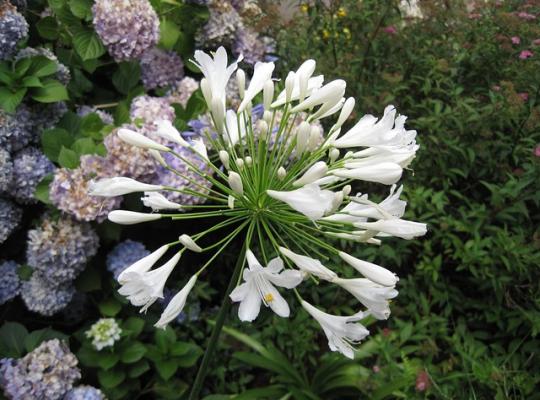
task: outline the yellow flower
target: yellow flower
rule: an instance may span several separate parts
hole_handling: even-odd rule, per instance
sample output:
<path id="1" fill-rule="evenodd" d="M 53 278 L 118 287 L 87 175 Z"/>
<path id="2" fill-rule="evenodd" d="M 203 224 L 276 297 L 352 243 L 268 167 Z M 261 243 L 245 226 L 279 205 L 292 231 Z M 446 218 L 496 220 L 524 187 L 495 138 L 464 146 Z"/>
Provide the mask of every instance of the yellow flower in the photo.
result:
<path id="1" fill-rule="evenodd" d="M 346 38 L 349 39 L 351 38 L 351 34 L 350 30 L 346 27 L 344 29 L 343 27 L 343 32 Z"/>
<path id="2" fill-rule="evenodd" d="M 347 14 L 346 10 L 342 7 L 340 7 L 337 12 L 336 15 L 339 17 L 345 17 Z"/>
<path id="3" fill-rule="evenodd" d="M 301 6 L 301 10 L 305 13 L 307 13 L 309 9 L 309 6 L 306 4 L 302 4 Z"/>
<path id="4" fill-rule="evenodd" d="M 325 39 L 328 39 L 330 36 L 330 34 L 328 30 L 324 29 L 322 33 L 322 37 Z"/>

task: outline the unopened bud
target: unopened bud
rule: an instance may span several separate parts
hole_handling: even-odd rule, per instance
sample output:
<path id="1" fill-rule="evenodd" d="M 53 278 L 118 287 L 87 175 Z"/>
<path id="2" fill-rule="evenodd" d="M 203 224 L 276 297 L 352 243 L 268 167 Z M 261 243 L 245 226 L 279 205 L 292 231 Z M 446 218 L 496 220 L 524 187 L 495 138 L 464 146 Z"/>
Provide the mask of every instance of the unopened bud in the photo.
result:
<path id="1" fill-rule="evenodd" d="M 268 123 L 264 120 L 259 120 L 257 123 L 260 134 L 261 137 L 265 137 L 268 131 Z"/>
<path id="2" fill-rule="evenodd" d="M 352 96 L 345 101 L 345 102 L 341 110 L 338 120 L 335 125 L 335 128 L 340 128 L 350 115 L 355 105 L 355 100 Z"/>
<path id="3" fill-rule="evenodd" d="M 236 160 L 236 164 L 239 170 L 242 170 L 244 166 L 244 160 L 240 158 Z"/>
<path id="4" fill-rule="evenodd" d="M 340 153 L 338 149 L 334 148 L 333 148 L 329 150 L 329 158 L 331 162 L 332 162 L 336 161 L 339 156 Z"/>
<path id="5" fill-rule="evenodd" d="M 232 190 L 237 194 L 242 196 L 243 194 L 243 185 L 242 180 L 239 174 L 233 171 L 229 171 L 228 181 L 229 185 Z"/>
<path id="6" fill-rule="evenodd" d="M 265 82 L 263 89 L 263 103 L 265 111 L 270 109 L 274 94 L 274 85 L 273 81 L 270 79 Z"/>
<path id="7" fill-rule="evenodd" d="M 223 133 L 223 126 L 225 118 L 225 111 L 223 103 L 221 99 L 216 98 L 212 100 L 212 105 L 211 109 L 213 118 L 214 120 L 216 130 L 219 134 Z"/>
<path id="8" fill-rule="evenodd" d="M 160 152 L 154 149 L 149 149 L 148 151 L 153 158 L 162 166 L 164 167 L 168 167 L 168 166 L 164 159 L 161 155 Z"/>
<path id="9" fill-rule="evenodd" d="M 263 115 L 263 119 L 269 126 L 272 121 L 272 112 L 265 110 Z"/>
<path id="10" fill-rule="evenodd" d="M 237 82 L 240 98 L 243 99 L 245 94 L 245 73 L 242 69 L 238 69 L 236 75 Z"/>
<path id="11" fill-rule="evenodd" d="M 229 154 L 227 151 L 223 150 L 222 150 L 220 151 L 219 152 L 219 157 L 223 166 L 227 169 L 229 169 Z"/>
<path id="12" fill-rule="evenodd" d="M 287 173 L 284 167 L 280 167 L 277 172 L 278 179 L 280 180 L 284 179 Z"/>
<path id="13" fill-rule="evenodd" d="M 251 156 L 246 156 L 244 160 L 245 160 L 245 163 L 248 167 L 252 165 L 253 161 Z"/>
<path id="14" fill-rule="evenodd" d="M 320 144 L 321 138 L 321 131 L 319 127 L 320 126 L 314 125 L 311 128 L 308 143 L 308 149 L 311 151 L 317 149 L 319 144 Z"/>
<path id="15" fill-rule="evenodd" d="M 293 90 L 295 81 L 295 73 L 291 71 L 287 76 L 285 83 L 286 99 L 286 103 L 289 103 L 291 100 Z"/>
<path id="16" fill-rule="evenodd" d="M 230 209 L 234 209 L 234 207 L 235 197 L 231 195 L 229 195 L 228 198 L 228 206 Z"/>
<path id="17" fill-rule="evenodd" d="M 207 79 L 203 78 L 200 83 L 201 90 L 203 94 L 203 96 L 209 108 L 212 106 L 212 95 L 209 83 Z"/>
<path id="18" fill-rule="evenodd" d="M 311 128 L 309 123 L 305 121 L 303 121 L 298 128 L 296 137 L 297 141 L 296 146 L 296 150 L 299 156 L 303 153 L 307 146 L 309 139 Z"/>
<path id="19" fill-rule="evenodd" d="M 342 192 L 344 196 L 348 196 L 351 192 L 352 188 L 351 185 L 347 185 L 343 187 Z"/>

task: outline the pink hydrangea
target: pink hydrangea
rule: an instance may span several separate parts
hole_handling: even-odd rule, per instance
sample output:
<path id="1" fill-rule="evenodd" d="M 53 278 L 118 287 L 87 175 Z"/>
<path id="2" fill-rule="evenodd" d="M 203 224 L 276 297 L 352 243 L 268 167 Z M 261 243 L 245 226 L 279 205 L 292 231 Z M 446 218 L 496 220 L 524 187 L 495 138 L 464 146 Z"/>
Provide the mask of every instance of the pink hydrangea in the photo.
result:
<path id="1" fill-rule="evenodd" d="M 532 20 L 536 19 L 536 16 L 532 14 L 525 12 L 521 12 L 517 13 L 517 16 L 522 19 L 527 20 Z"/>
<path id="2" fill-rule="evenodd" d="M 516 45 L 519 45 L 521 41 L 520 37 L 518 36 L 515 36 L 511 37 L 511 42 Z"/>
<path id="3" fill-rule="evenodd" d="M 525 60 L 523 59 L 527 59 L 533 57 L 534 53 L 532 51 L 528 50 L 522 50 L 519 55 L 519 58 Z"/>

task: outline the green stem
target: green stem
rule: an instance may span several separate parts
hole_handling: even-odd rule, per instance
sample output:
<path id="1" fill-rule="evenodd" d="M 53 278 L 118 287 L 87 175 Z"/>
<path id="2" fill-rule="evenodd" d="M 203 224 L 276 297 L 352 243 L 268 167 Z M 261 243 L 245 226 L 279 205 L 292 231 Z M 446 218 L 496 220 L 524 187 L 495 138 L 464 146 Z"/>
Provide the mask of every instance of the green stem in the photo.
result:
<path id="1" fill-rule="evenodd" d="M 219 337 L 230 308 L 231 306 L 231 302 L 229 296 L 233 289 L 236 287 L 238 279 L 244 265 L 246 251 L 249 245 L 249 240 L 246 240 L 239 256 L 228 286 L 225 293 L 224 299 L 216 319 L 208 345 L 202 360 L 196 377 L 189 396 L 189 400 L 195 400 L 199 399 L 199 394 L 202 388 L 203 383 L 208 371 L 208 367 L 216 349 Z M 252 231 L 252 229 L 249 229 L 248 238 Z"/>

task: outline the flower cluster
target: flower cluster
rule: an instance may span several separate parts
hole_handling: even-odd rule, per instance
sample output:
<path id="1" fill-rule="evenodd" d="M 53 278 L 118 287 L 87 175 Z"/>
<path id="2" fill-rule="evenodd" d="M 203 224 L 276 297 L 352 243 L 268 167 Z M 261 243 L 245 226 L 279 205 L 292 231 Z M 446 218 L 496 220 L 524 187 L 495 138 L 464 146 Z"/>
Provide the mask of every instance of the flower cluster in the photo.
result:
<path id="1" fill-rule="evenodd" d="M 0 360 L 0 385 L 3 389 L 6 396 L 11 399 L 61 399 L 73 386 L 74 382 L 81 378 L 81 374 L 77 366 L 78 362 L 75 356 L 69 349 L 66 344 L 56 339 L 52 339 L 43 343 L 31 352 L 19 360 L 7 359 Z"/>
<path id="2" fill-rule="evenodd" d="M 18 151 L 31 143 L 34 143 L 37 139 L 34 133 L 34 123 L 33 116 L 29 108 L 23 104 L 17 108 L 16 113 L 9 114 L 0 108 L 0 148 L 10 152 Z"/>
<path id="3" fill-rule="evenodd" d="M 126 268 L 138 260 L 146 256 L 150 253 L 142 243 L 131 240 L 128 239 L 116 245 L 107 256 L 106 264 L 107 270 L 111 272 L 116 280 L 120 273 Z"/>
<path id="4" fill-rule="evenodd" d="M 98 389 L 91 386 L 85 385 L 75 387 L 70 390 L 64 395 L 63 400 L 104 400 L 105 396 L 102 391 Z"/>
<path id="5" fill-rule="evenodd" d="M 0 193 L 5 193 L 11 185 L 12 177 L 13 179 L 13 165 L 10 153 L 4 149 L 0 149 Z"/>
<path id="6" fill-rule="evenodd" d="M 92 345 L 99 351 L 106 347 L 112 347 L 116 341 L 119 341 L 122 331 L 114 318 L 102 318 L 92 325 L 89 330 L 85 332 L 86 337 L 92 340 Z"/>
<path id="7" fill-rule="evenodd" d="M 164 194 L 184 190 L 166 185 L 149 185 L 124 176 L 95 182 L 92 193 L 106 197 L 135 192 L 146 192 L 141 201 L 155 213 L 144 213 L 116 210 L 109 213 L 109 220 L 121 224 L 133 224 L 165 218 L 180 220 L 215 218 L 217 222 L 209 229 L 191 236 L 185 234 L 132 264 L 119 275 L 120 292 L 134 305 L 146 310 L 163 295 L 166 283 L 185 251 L 202 252 L 212 251 L 212 255 L 169 302 L 155 326 L 164 327 L 178 316 L 185 306 L 189 293 L 201 275 L 236 236 L 243 235 L 244 250 L 230 279 L 236 279 L 242 268 L 243 283 L 230 293 L 231 300 L 240 303 L 238 314 L 241 321 L 251 321 L 258 317 L 262 304 L 282 317 L 289 317 L 291 307 L 277 288 L 293 289 L 303 309 L 318 321 L 328 338 L 330 348 L 352 358 L 355 344 L 370 333 L 358 321 L 368 316 L 384 320 L 390 315 L 389 300 L 397 295 L 395 288 L 398 278 L 386 268 L 357 258 L 338 248 L 326 238 L 340 238 L 352 243 L 381 244 L 381 237 L 393 236 L 410 240 L 426 233 L 426 225 L 402 218 L 406 203 L 399 199 L 402 189 L 395 186 L 414 157 L 418 147 L 415 142 L 416 132 L 405 128 L 406 117 L 397 114 L 393 106 L 387 106 L 381 119 L 367 114 L 343 134 L 340 129 L 352 113 L 355 103 L 354 98 L 343 98 L 347 84 L 340 79 L 324 84 L 322 76 L 314 76 L 315 61 L 309 60 L 287 75 L 283 91 L 276 96 L 272 74 L 275 66 L 272 62 L 255 64 L 253 75 L 246 88 L 246 74 L 237 68 L 237 61 L 228 66 L 227 54 L 222 47 L 212 56 L 200 51 L 195 52 L 195 62 L 203 74 L 201 89 L 211 113 L 212 134 L 207 132 L 204 138 L 189 142 L 166 120 L 158 121 L 155 134 L 176 145 L 167 145 L 129 129 L 118 130 L 119 139 L 162 158 L 162 164 L 187 179 L 186 171 L 174 169 L 172 159 L 182 160 L 196 174 L 210 183 L 207 190 L 193 188 L 190 193 L 212 202 L 202 207 L 173 201 Z M 350 316 L 335 316 L 322 311 L 305 300 L 295 287 L 313 281 L 336 285 L 351 293 L 365 309 Z M 352 192 L 352 186 L 363 182 L 377 183 L 391 186 L 389 197 L 379 202 L 373 201 L 365 194 Z M 235 71 L 241 101 L 236 110 L 227 109 L 227 84 Z M 263 102 L 262 117 L 254 122 L 252 101 L 261 94 Z M 224 229 L 226 233 L 223 239 L 203 245 L 206 234 Z M 213 173 L 209 174 L 185 156 L 190 152 L 206 162 Z M 338 114 L 335 124 L 324 134 L 319 120 Z M 341 270 L 353 267 L 362 277 L 347 279 L 338 276 Z M 173 256 L 158 268 L 152 267 L 172 248 Z M 330 262 L 330 254 L 341 261 L 342 266 Z M 159 210 L 183 210 L 181 214 Z"/>
<path id="8" fill-rule="evenodd" d="M 8 238 L 18 225 L 22 217 L 22 210 L 15 204 L 11 201 L 6 199 L 0 198 L 0 221 L 3 221 L 0 225 L 0 244 L 4 242 Z"/>
<path id="9" fill-rule="evenodd" d="M 15 6 L 11 5 L 9 1 L 3 1 L 0 5 L 0 60 L 4 60 L 10 58 L 16 51 L 18 43 L 28 35 L 28 24 L 25 19 L 17 10 Z"/>
<path id="10" fill-rule="evenodd" d="M 93 21 L 95 29 L 100 38 L 107 48 L 110 55 L 117 61 L 122 61 L 134 59 L 139 59 L 145 51 L 154 47 L 157 43 L 159 39 L 159 18 L 148 0 L 120 0 L 116 1 L 104 0 L 97 0 L 93 6 Z"/>
<path id="11" fill-rule="evenodd" d="M 13 261 L 5 261 L 0 263 L 0 305 L 1 305 L 17 296 L 19 293 L 21 284 L 20 279 L 17 273 L 17 263 Z"/>
<path id="12" fill-rule="evenodd" d="M 177 82 L 171 87 L 167 93 L 167 99 L 170 105 L 176 103 L 181 104 L 185 108 L 187 105 L 188 100 L 189 100 L 193 93 L 199 89 L 199 83 L 191 77 L 184 77 L 183 79 Z"/>
<path id="13" fill-rule="evenodd" d="M 179 55 L 173 51 L 165 51 L 158 48 L 154 48 L 145 52 L 140 60 L 141 74 L 141 78 L 145 88 L 148 90 L 169 86 L 180 80 L 184 75 L 183 63 Z"/>

